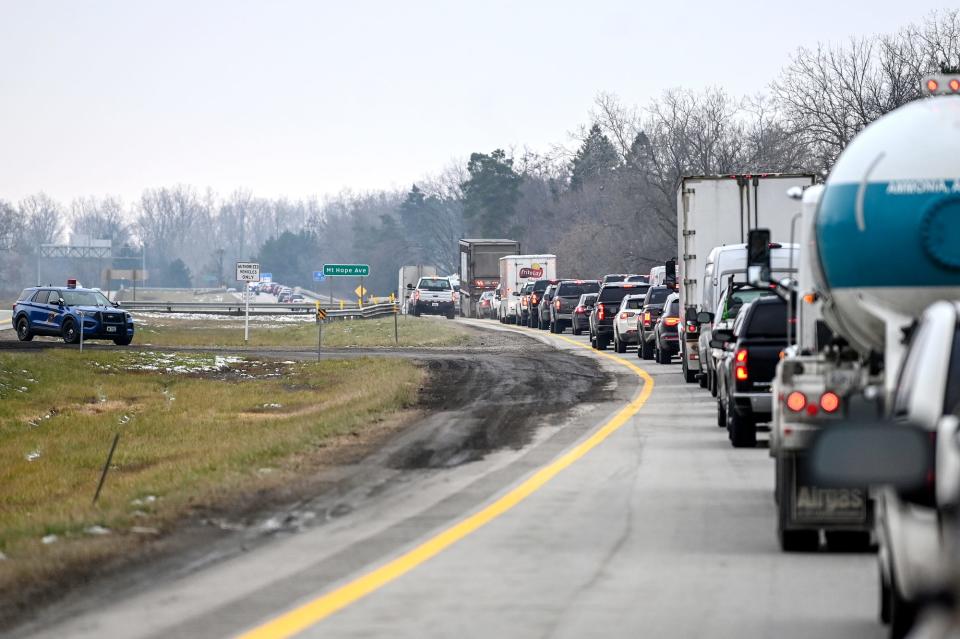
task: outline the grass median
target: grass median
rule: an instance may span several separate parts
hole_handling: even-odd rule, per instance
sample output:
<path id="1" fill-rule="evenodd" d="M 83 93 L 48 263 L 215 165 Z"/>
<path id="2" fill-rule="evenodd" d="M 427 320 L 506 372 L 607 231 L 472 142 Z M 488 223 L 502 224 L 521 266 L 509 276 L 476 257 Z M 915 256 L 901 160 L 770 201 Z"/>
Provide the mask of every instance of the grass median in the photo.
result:
<path id="1" fill-rule="evenodd" d="M 470 343 L 470 335 L 454 321 L 400 316 L 397 323 L 397 334 L 400 340 L 395 340 L 394 317 L 360 320 L 328 320 L 323 327 L 323 346 L 333 348 L 356 347 L 455 347 Z M 244 324 L 242 319 L 214 316 L 200 317 L 166 316 L 159 314 L 137 314 L 137 335 L 134 343 L 165 347 L 238 347 L 244 345 Z M 289 315 L 279 318 L 251 318 L 249 347 L 261 347 L 316 348 L 318 340 L 318 327 L 311 317 Z"/>
<path id="2" fill-rule="evenodd" d="M 316 362 L 284 362 L 190 353 L 166 354 L 129 351 L 54 351 L 0 356 L 0 549 L 0 600 L 14 606 L 64 580 L 134 551 L 138 546 L 172 528 L 177 521 L 201 509 L 237 503 L 260 491 L 277 487 L 317 465 L 316 456 L 338 438 L 371 435 L 415 400 L 422 372 L 408 362 L 396 359 L 357 359 Z M 100 500 L 92 503 L 100 473 L 115 432 L 121 436 Z"/>

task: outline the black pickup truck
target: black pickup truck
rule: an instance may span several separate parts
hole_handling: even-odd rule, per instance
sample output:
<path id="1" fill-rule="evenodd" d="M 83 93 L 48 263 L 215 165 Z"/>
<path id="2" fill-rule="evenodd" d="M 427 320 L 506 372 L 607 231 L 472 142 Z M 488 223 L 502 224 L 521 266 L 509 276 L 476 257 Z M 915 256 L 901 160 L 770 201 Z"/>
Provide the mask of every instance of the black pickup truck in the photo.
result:
<path id="1" fill-rule="evenodd" d="M 761 297 L 741 308 L 731 330 L 714 328 L 711 342 L 711 347 L 723 349 L 723 353 L 716 366 L 718 413 L 718 425 L 727 427 L 730 441 L 734 447 L 752 447 L 756 445 L 757 423 L 770 422 L 772 410 L 772 384 L 782 351 L 787 347 L 787 302 L 779 297 Z"/>

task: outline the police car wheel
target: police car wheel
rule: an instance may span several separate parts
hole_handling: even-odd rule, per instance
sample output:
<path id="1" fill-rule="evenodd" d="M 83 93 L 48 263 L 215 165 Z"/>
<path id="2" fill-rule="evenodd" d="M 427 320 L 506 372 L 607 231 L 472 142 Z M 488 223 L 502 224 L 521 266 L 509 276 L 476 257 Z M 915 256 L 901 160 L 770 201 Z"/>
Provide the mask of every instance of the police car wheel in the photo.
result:
<path id="1" fill-rule="evenodd" d="M 18 340 L 21 341 L 31 341 L 34 336 L 31 332 L 29 327 L 29 323 L 25 317 L 21 317 L 16 324 Z"/>
<path id="2" fill-rule="evenodd" d="M 73 320 L 68 320 L 63 324 L 62 335 L 64 343 L 73 344 L 78 343 L 80 335 L 77 329 L 76 324 Z"/>
<path id="3" fill-rule="evenodd" d="M 113 340 L 116 345 L 122 346 L 126 346 L 130 344 L 132 340 L 130 336 L 125 337 L 117 338 Z"/>

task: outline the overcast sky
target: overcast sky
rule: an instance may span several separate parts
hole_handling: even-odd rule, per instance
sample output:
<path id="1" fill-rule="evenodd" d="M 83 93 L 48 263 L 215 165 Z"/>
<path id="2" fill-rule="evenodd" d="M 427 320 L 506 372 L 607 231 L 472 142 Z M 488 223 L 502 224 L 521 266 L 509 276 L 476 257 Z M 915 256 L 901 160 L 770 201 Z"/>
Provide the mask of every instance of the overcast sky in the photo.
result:
<path id="1" fill-rule="evenodd" d="M 897 29 L 943 4 L 925 0 L 852 2 L 820 0 L 786 3 L 746 0 L 738 2 L 538 1 L 425 2 L 176 0 L 97 2 L 0 0 L 0 199 L 16 200 L 40 189 L 66 202 L 78 195 L 119 195 L 129 202 L 144 188 L 186 183 L 226 193 L 243 186 L 262 196 L 330 194 L 346 189 L 407 188 L 415 180 L 475 151 L 522 145 L 539 151 L 569 141 L 568 133 L 584 122 L 597 91 L 613 92 L 628 102 L 644 104 L 667 87 L 721 85 L 733 94 L 762 92 L 798 46 Z"/>

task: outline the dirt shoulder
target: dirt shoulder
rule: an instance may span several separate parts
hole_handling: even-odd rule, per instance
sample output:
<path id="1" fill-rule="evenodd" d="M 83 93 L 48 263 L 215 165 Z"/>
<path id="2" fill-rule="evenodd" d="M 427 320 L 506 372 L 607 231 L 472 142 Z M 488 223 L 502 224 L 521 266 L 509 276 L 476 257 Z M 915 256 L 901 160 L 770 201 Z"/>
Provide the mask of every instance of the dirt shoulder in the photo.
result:
<path id="1" fill-rule="evenodd" d="M 33 624 L 42 625 L 75 611 L 89 609 L 93 602 L 145 588 L 150 584 L 250 550 L 279 534 L 288 534 L 333 520 L 364 506 L 388 485 L 409 483 L 419 473 L 436 471 L 481 459 L 494 450 L 524 448 L 541 428 L 558 421 L 553 416 L 603 396 L 609 379 L 592 360 L 556 351 L 540 342 L 510 333 L 464 327 L 472 345 L 462 352 L 422 350 L 405 354 L 423 375 L 416 401 L 402 410 L 372 414 L 367 421 L 326 437 L 321 445 L 310 446 L 287 456 L 282 464 L 257 464 L 257 482 L 197 499 L 154 534 L 112 534 L 92 539 L 97 548 L 106 549 L 96 560 L 78 564 L 3 600 L 0 618 L 6 628 L 26 622 L 17 633 L 27 635 Z M 280 354 L 287 362 L 313 358 L 312 352 L 293 351 Z M 279 355 L 272 350 L 259 355 Z"/>

